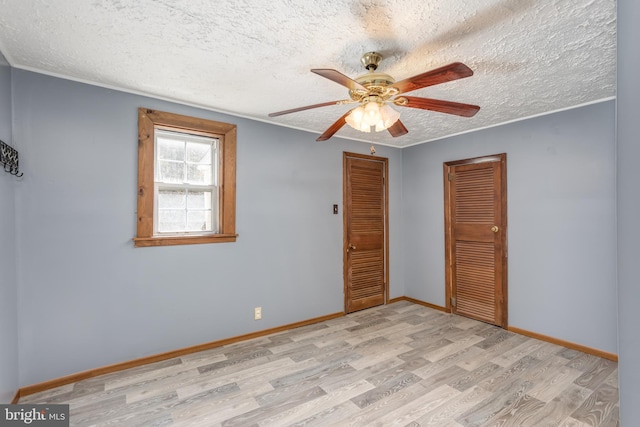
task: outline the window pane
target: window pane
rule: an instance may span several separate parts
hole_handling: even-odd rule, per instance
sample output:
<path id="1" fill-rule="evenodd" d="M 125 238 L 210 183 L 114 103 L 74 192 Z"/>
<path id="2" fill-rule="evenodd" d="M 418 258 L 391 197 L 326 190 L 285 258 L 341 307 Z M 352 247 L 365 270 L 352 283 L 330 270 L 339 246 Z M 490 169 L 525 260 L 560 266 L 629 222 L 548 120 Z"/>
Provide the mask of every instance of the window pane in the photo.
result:
<path id="1" fill-rule="evenodd" d="M 158 232 L 173 232 L 184 231 L 185 227 L 186 212 L 183 210 L 158 210 Z"/>
<path id="2" fill-rule="evenodd" d="M 180 209 L 184 210 L 186 207 L 186 190 L 158 190 L 158 209 Z"/>
<path id="3" fill-rule="evenodd" d="M 190 190 L 187 197 L 187 206 L 189 210 L 196 209 L 202 210 L 203 209 L 211 209 L 212 207 L 211 203 L 212 191 L 198 191 Z"/>
<path id="4" fill-rule="evenodd" d="M 207 143 L 201 143 L 187 142 L 187 161 L 200 164 L 211 164 L 211 144 Z"/>
<path id="5" fill-rule="evenodd" d="M 184 183 L 184 172 L 185 164 L 181 162 L 168 161 L 164 160 L 158 160 L 158 181 L 168 183 Z"/>
<path id="6" fill-rule="evenodd" d="M 189 211 L 187 215 L 187 231 L 212 231 L 211 213 L 210 209 L 206 211 Z"/>
<path id="7" fill-rule="evenodd" d="M 180 140 L 170 139 L 164 137 L 158 136 L 157 141 L 157 155 L 159 159 L 163 159 L 180 161 L 184 161 L 185 157 L 185 146 L 184 141 Z"/>
<path id="8" fill-rule="evenodd" d="M 216 138 L 211 138 L 187 133 L 156 130 L 155 182 L 157 199 L 155 206 L 158 217 L 155 223 L 157 227 L 156 233 L 218 232 L 218 194 L 217 181 L 218 165 L 217 152 L 220 141 Z"/>
<path id="9" fill-rule="evenodd" d="M 191 184 L 206 185 L 211 185 L 212 179 L 211 165 L 189 164 L 187 166 L 187 182 Z"/>

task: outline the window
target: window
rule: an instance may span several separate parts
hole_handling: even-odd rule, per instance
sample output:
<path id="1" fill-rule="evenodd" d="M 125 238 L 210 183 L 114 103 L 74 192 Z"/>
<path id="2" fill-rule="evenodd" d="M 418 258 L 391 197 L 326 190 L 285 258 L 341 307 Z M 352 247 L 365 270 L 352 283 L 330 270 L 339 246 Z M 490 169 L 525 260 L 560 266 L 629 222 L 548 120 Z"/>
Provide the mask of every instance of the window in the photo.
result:
<path id="1" fill-rule="evenodd" d="M 225 242 L 236 241 L 235 226 L 235 185 L 236 125 L 140 108 L 138 114 L 139 137 L 138 162 L 138 207 L 137 236 L 134 241 L 136 247 Z"/>
<path id="2" fill-rule="evenodd" d="M 154 195 L 156 215 L 154 217 L 154 235 L 162 235 L 200 233 L 218 233 L 219 220 L 217 211 L 218 199 L 218 182 L 216 172 L 219 168 L 217 160 L 219 139 L 169 131 L 155 130 L 155 178 Z"/>

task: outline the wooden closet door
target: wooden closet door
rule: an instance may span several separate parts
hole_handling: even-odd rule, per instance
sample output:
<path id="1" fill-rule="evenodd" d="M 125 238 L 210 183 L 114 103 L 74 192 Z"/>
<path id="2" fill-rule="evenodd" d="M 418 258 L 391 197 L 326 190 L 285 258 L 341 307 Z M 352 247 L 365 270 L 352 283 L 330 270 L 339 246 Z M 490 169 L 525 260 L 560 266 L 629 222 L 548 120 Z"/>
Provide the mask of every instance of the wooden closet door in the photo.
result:
<path id="1" fill-rule="evenodd" d="M 506 236 L 506 155 L 502 154 L 496 156 L 445 163 L 445 217 L 447 224 L 447 276 L 449 295 L 448 305 L 452 312 L 503 327 L 507 326 Z"/>
<path id="2" fill-rule="evenodd" d="M 387 290 L 386 280 L 387 274 L 387 235 L 387 201 L 385 177 L 388 159 L 344 153 L 344 266 L 345 288 L 345 309 L 347 313 L 383 304 L 386 300 Z"/>

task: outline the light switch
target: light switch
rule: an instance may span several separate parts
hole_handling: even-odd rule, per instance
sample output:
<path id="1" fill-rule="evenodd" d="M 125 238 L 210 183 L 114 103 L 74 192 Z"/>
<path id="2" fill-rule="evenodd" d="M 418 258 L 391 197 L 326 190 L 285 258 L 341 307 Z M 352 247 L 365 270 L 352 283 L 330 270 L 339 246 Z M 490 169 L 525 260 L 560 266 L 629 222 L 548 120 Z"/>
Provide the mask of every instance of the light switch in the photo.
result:
<path id="1" fill-rule="evenodd" d="M 333 206 L 333 214 L 338 214 L 338 206 L 339 205 L 335 204 Z"/>

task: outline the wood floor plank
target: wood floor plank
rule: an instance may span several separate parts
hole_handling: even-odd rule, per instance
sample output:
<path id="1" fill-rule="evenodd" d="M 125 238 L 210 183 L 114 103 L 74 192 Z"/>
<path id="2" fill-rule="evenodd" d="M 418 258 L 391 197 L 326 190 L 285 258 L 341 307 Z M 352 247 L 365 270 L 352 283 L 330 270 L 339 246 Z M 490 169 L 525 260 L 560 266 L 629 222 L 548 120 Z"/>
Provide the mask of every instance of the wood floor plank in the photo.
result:
<path id="1" fill-rule="evenodd" d="M 356 381 L 365 380 L 372 377 L 401 365 L 405 362 L 396 358 L 390 358 L 358 370 L 347 378 L 339 378 L 338 380 L 332 379 L 328 381 L 323 381 L 322 384 L 323 389 L 328 392 L 344 387 L 351 382 Z M 370 382 L 372 388 L 376 386 Z"/>
<path id="2" fill-rule="evenodd" d="M 597 388 L 570 417 L 593 426 L 597 426 L 608 420 L 611 416 L 611 412 L 619 410 L 617 404 L 619 399 L 618 390 L 605 384 Z"/>
<path id="3" fill-rule="evenodd" d="M 575 383 L 578 385 L 594 390 L 606 379 L 607 379 L 612 372 L 617 369 L 617 363 L 611 361 L 606 359 L 599 359 L 592 367 L 584 372 L 580 377 L 576 378 Z"/>
<path id="4" fill-rule="evenodd" d="M 394 347 L 386 350 L 382 352 L 375 353 L 368 353 L 364 355 L 360 358 L 351 362 L 351 366 L 358 370 L 363 369 L 367 367 L 375 365 L 385 360 L 395 358 L 402 354 L 406 353 L 412 350 L 411 348 L 403 345 L 402 346 Z"/>
<path id="5" fill-rule="evenodd" d="M 314 399 L 327 394 L 321 387 L 316 386 L 296 395 L 289 395 L 286 400 L 277 402 L 277 406 L 260 407 L 232 418 L 225 420 L 220 424 L 224 427 L 255 425 L 262 420 L 272 417 L 278 413 L 282 412 Z"/>
<path id="6" fill-rule="evenodd" d="M 462 425 L 467 426 L 464 422 L 459 421 L 458 417 L 477 405 L 484 400 L 491 397 L 491 393 L 478 387 L 473 387 L 463 392 L 457 397 L 448 400 L 442 405 L 416 419 L 415 422 L 422 427 L 438 427 L 448 422 L 455 421 Z"/>
<path id="7" fill-rule="evenodd" d="M 536 399 L 527 394 L 525 394 L 519 398 L 511 405 L 501 411 L 488 422 L 482 425 L 482 427 L 511 427 L 534 426 L 533 421 L 535 414 L 545 406 L 545 402 Z"/>
<path id="8" fill-rule="evenodd" d="M 413 384 L 420 382 L 421 378 L 410 372 L 402 372 L 401 374 L 394 378 L 389 379 L 389 380 L 362 394 L 351 399 L 359 408 L 364 408 L 373 404 L 379 400 L 383 399 L 390 395 L 395 393 Z"/>
<path id="9" fill-rule="evenodd" d="M 592 369 L 597 364 L 598 364 L 601 358 L 593 355 L 584 353 L 580 353 L 579 355 L 570 360 L 567 364 L 569 367 L 586 372 Z"/>
<path id="10" fill-rule="evenodd" d="M 432 363 L 420 357 L 416 357 L 407 360 L 403 359 L 403 363 L 368 377 L 367 376 L 367 381 L 375 386 L 382 384 L 395 378 L 399 375 L 408 372 L 412 373 L 417 369 Z"/>
<path id="11" fill-rule="evenodd" d="M 458 362 L 459 366 L 471 371 L 483 365 L 488 362 L 492 362 L 497 357 L 511 350 L 524 342 L 525 338 L 516 336 L 512 336 L 505 340 L 499 342 L 487 349 L 483 349 L 477 346 L 474 346 L 475 349 L 481 350 L 476 357 L 469 358 L 463 361 Z"/>
<path id="12" fill-rule="evenodd" d="M 461 395 L 461 392 L 445 384 L 427 393 L 423 390 L 419 396 L 411 401 L 405 403 L 401 406 L 385 413 L 379 419 L 382 425 L 389 426 L 395 425 L 402 426 L 408 425 L 428 413 L 443 405 L 445 403 Z"/>
<path id="13" fill-rule="evenodd" d="M 286 381 L 282 383 L 277 383 L 280 379 L 275 379 L 270 382 L 273 387 L 273 389 L 261 394 L 255 396 L 255 399 L 261 407 L 276 406 L 278 402 L 285 401 L 291 396 L 297 395 L 307 389 L 313 388 L 331 380 L 338 381 L 343 378 L 348 378 L 355 370 L 350 365 L 343 363 L 333 365 L 321 370 L 307 370 L 300 376 L 296 375 L 292 377 L 288 376 Z"/>
<path id="14" fill-rule="evenodd" d="M 118 388 L 111 388 L 110 391 L 117 392 L 126 391 L 126 401 L 128 404 L 132 403 L 174 391 L 185 385 L 190 384 L 202 378 L 196 369 L 177 372 L 173 375 L 160 377 L 154 380 L 150 379 L 141 383 L 133 383 L 127 386 L 123 386 Z"/>
<path id="15" fill-rule="evenodd" d="M 580 371 L 570 368 L 566 360 L 558 356 L 552 356 L 540 362 L 541 363 L 534 366 L 522 375 L 524 379 L 531 382 L 534 386 L 541 382 L 553 380 L 553 376 L 557 374 L 558 371 L 564 368 L 571 369 L 573 373 L 574 371 L 577 379 Z"/>
<path id="16" fill-rule="evenodd" d="M 448 385 L 452 382 L 456 381 L 465 376 L 470 372 L 466 370 L 455 365 L 448 367 L 448 368 L 431 373 L 427 376 L 422 376 L 424 379 L 420 382 L 426 389 L 430 391 L 439 387 L 443 385 Z"/>
<path id="17" fill-rule="evenodd" d="M 520 335 L 491 325 L 405 301 L 400 301 L 320 322 L 155 363 L 84 380 L 21 398 L 20 403 L 69 403 L 71 426 L 190 426 L 336 426 L 489 427 L 522 426 L 619 427 L 618 363 Z"/>
<path id="18" fill-rule="evenodd" d="M 486 423 L 490 422 L 492 419 L 503 411 L 512 409 L 517 402 L 524 396 L 533 385 L 530 381 L 520 380 L 516 380 L 508 387 L 499 393 L 494 393 L 460 415 L 456 417 L 456 421 L 468 427 L 479 427 Z"/>
<path id="19" fill-rule="evenodd" d="M 347 370 L 354 372 L 355 368 L 348 363 L 358 359 L 358 355 L 352 355 L 344 356 L 338 359 L 331 360 L 330 363 L 323 363 L 290 373 L 274 379 L 268 382 L 275 388 L 279 388 L 317 380 L 322 378 L 331 376 L 337 370 Z"/>
<path id="20" fill-rule="evenodd" d="M 463 391 L 473 386 L 477 385 L 478 382 L 484 380 L 497 374 L 497 372 L 503 370 L 500 366 L 492 363 L 488 363 L 448 383 L 447 384 L 460 391 Z"/>
<path id="21" fill-rule="evenodd" d="M 497 393 L 513 382 L 515 379 L 520 377 L 530 369 L 541 363 L 541 361 L 530 356 L 526 356 L 492 376 L 479 382 L 478 386 L 493 393 Z"/>
<path id="22" fill-rule="evenodd" d="M 469 347 L 479 342 L 484 341 L 482 337 L 474 335 L 469 335 L 464 339 L 460 339 L 455 341 L 450 344 L 428 352 L 422 357 L 432 362 L 436 362 L 444 358 L 461 350 Z"/>
<path id="23" fill-rule="evenodd" d="M 487 363 L 486 359 L 484 363 L 475 363 L 469 364 L 467 362 L 481 358 L 487 352 L 475 346 L 468 346 L 470 347 L 465 347 L 435 362 L 434 365 L 443 367 L 444 368 L 450 367 L 456 365 L 468 371 L 472 371 Z"/>
<path id="24" fill-rule="evenodd" d="M 553 427 L 560 426 L 586 399 L 592 392 L 591 390 L 572 384 L 552 400 L 536 411 L 529 420 L 531 426 L 542 426 Z"/>
<path id="25" fill-rule="evenodd" d="M 190 405 L 172 408 L 170 414 L 176 425 L 212 425 L 219 424 L 223 421 L 259 408 L 258 404 L 253 397 L 259 390 L 253 389 L 249 391 L 240 388 L 223 395 L 218 395 L 214 398 L 197 401 Z M 199 395 L 190 395 L 191 398 Z"/>
<path id="26" fill-rule="evenodd" d="M 162 378 L 170 378 L 192 370 L 194 375 L 199 375 L 196 368 L 183 365 L 178 358 L 177 363 L 164 367 L 159 367 L 158 369 L 150 371 L 142 372 L 135 374 L 123 376 L 106 381 L 100 381 L 105 390 L 110 390 L 157 381 Z"/>
<path id="27" fill-rule="evenodd" d="M 409 403 L 418 399 L 424 395 L 424 388 L 417 383 L 413 384 L 385 395 L 371 404 L 367 405 L 355 415 L 339 421 L 337 425 L 348 427 L 346 426 L 384 426 L 385 424 L 382 418 L 390 412 L 402 408 Z M 385 425 L 394 425 L 397 421 L 394 421 L 390 424 Z"/>
<path id="28" fill-rule="evenodd" d="M 267 389 L 274 389 L 269 381 L 285 374 L 296 372 L 307 367 L 313 367 L 318 365 L 316 361 L 311 360 L 296 364 L 288 358 L 275 360 L 261 365 L 253 366 L 242 371 L 232 372 L 225 375 L 215 375 L 201 376 L 198 381 L 190 381 L 185 384 L 178 384 L 176 388 L 179 397 L 183 399 L 223 385 L 229 383 L 245 384 L 248 382 L 253 383 L 253 387 L 257 387 L 260 383 L 268 386 Z"/>
<path id="29" fill-rule="evenodd" d="M 616 369 L 614 369 L 611 373 L 603 382 L 603 384 L 606 384 L 614 388 L 618 389 L 619 387 L 619 379 L 618 375 L 617 362 L 616 365 Z"/>
<path id="30" fill-rule="evenodd" d="M 560 424 L 560 427 L 594 427 L 589 424 L 579 421 L 570 417 L 569 417 Z"/>
<path id="31" fill-rule="evenodd" d="M 508 349 L 501 347 L 499 354 L 491 360 L 491 362 L 504 367 L 508 367 L 542 347 L 543 343 L 542 341 L 534 340 L 524 340 L 524 341 L 512 348 Z M 503 342 L 518 342 L 519 340 L 517 336 Z"/>
<path id="32" fill-rule="evenodd" d="M 528 394 L 542 401 L 546 402 L 550 401 L 564 391 L 570 384 L 575 382 L 582 374 L 582 372 L 566 366 L 560 366 L 545 373 L 544 377 L 539 379 L 534 387 L 528 391 Z"/>
<path id="33" fill-rule="evenodd" d="M 338 416 L 335 409 L 336 402 L 344 402 L 353 398 L 373 388 L 371 384 L 364 380 L 350 383 L 339 389 L 335 389 L 331 392 L 312 400 L 285 411 L 279 411 L 272 416 L 261 420 L 259 424 L 262 426 L 269 426 L 271 425 L 276 427 L 295 424 L 305 419 L 309 419 L 309 414 L 324 414 L 324 418 L 331 414 L 333 418 Z M 352 410 L 343 414 L 348 417 L 359 410 L 355 405 L 350 407 Z"/>
<path id="34" fill-rule="evenodd" d="M 536 350 L 532 351 L 529 355 L 536 358 L 540 360 L 545 360 L 550 357 L 557 355 L 559 351 L 566 350 L 567 349 L 556 344 L 548 342 L 542 342 L 542 345 Z"/>
<path id="35" fill-rule="evenodd" d="M 337 426 L 340 420 L 347 419 L 354 417 L 361 410 L 354 403 L 349 400 L 313 414 L 297 422 L 292 423 L 290 427 L 310 427 L 333 426 Z"/>
<path id="36" fill-rule="evenodd" d="M 345 339 L 348 343 L 354 345 L 377 338 L 382 336 L 393 342 L 401 343 L 408 342 L 412 342 L 413 340 L 407 337 L 412 331 L 417 331 L 424 327 L 420 324 L 414 325 L 401 322 L 397 324 L 385 324 L 385 329 L 362 331 L 356 335 L 353 334 Z"/>

